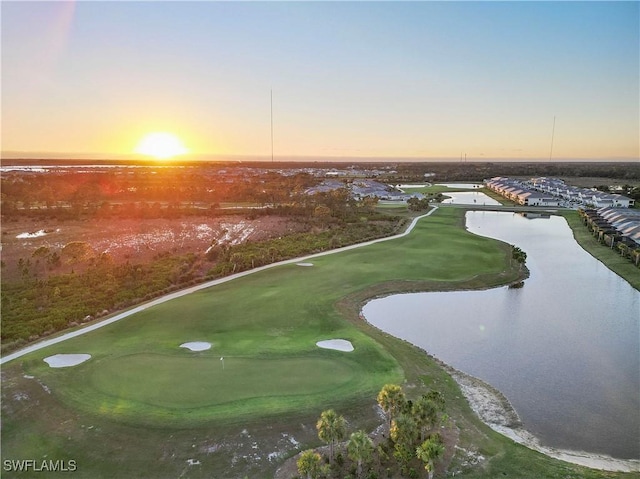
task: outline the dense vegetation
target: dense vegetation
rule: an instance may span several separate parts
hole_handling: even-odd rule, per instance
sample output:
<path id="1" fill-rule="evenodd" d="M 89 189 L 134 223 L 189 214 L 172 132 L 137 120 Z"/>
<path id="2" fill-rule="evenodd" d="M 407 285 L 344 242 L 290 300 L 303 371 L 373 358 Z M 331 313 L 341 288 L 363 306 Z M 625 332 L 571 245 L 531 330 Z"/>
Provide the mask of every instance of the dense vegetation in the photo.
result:
<path id="1" fill-rule="evenodd" d="M 31 258 L 20 258 L 21 279 L 13 281 L 4 280 L 2 291 L 2 348 L 4 353 L 39 338 L 109 313 L 197 283 L 218 278 L 252 268 L 294 257 L 318 252 L 392 234 L 401 227 L 402 219 L 364 210 L 356 203 L 340 207 L 332 201 L 333 208 L 324 218 L 304 217 L 314 232 L 298 233 L 259 242 L 248 242 L 231 246 L 213 246 L 207 254 L 195 253 L 179 256 L 166 252 L 159 254 L 150 263 L 116 262 L 106 253 L 98 255 L 84 242 L 68 243 L 60 252 L 41 248 L 35 250 Z M 58 274 L 61 260 L 70 262 L 79 270 Z"/>
<path id="2" fill-rule="evenodd" d="M 320 181 L 311 175 L 301 172 L 290 177 L 273 172 L 259 172 L 249 173 L 244 169 L 229 170 L 219 167 L 202 166 L 189 168 L 95 168 L 90 171 L 84 171 L 76 168 L 42 173 L 9 172 L 2 175 L 2 218 L 10 221 L 16 217 L 47 217 L 59 219 L 106 218 L 176 218 L 181 216 L 207 213 L 213 215 L 229 214 L 220 207 L 226 203 L 250 203 L 265 206 L 306 204 L 304 190 Z"/>
<path id="3" fill-rule="evenodd" d="M 628 183 L 632 190 L 640 180 L 640 164 L 636 162 L 611 162 L 605 163 L 587 162 L 467 162 L 449 163 L 401 163 L 394 165 L 394 172 L 387 175 L 391 181 L 399 182 L 428 181 L 444 182 L 449 181 L 478 181 L 497 176 L 530 178 L 540 176 L 563 178 L 609 178 Z M 602 183 L 596 183 L 582 186 L 596 187 Z"/>
<path id="4" fill-rule="evenodd" d="M 297 461 L 298 473 L 310 479 L 328 478 L 368 478 L 389 477 L 398 472 L 404 477 L 417 478 L 421 476 L 418 471 L 424 468 L 431 478 L 435 471 L 437 462 L 443 458 L 445 446 L 440 430 L 449 421 L 445 412 L 445 398 L 439 391 L 430 390 L 413 400 L 407 398 L 401 386 L 394 384 L 385 384 L 377 395 L 377 403 L 387 416 L 387 427 L 384 434 L 373 438 L 362 429 L 356 431 L 347 436 L 347 428 L 345 418 L 339 415 L 332 409 L 323 411 L 316 425 L 319 439 L 329 445 L 328 455 L 321 454 L 312 450 L 307 450 L 302 453 Z M 348 436 L 348 441 L 341 445 Z"/>

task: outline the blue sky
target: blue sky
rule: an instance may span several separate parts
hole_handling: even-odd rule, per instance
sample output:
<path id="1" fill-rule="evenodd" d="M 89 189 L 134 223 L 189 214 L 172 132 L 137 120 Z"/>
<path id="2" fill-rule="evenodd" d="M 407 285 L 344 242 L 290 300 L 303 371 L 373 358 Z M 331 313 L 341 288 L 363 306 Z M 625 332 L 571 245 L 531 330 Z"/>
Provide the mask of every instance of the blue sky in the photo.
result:
<path id="1" fill-rule="evenodd" d="M 274 149 L 277 156 L 428 158 L 456 157 L 517 159 L 549 157 L 553 119 L 555 115 L 554 158 L 637 159 L 639 154 L 639 2 L 69 2 L 2 2 L 2 149 L 6 157 L 12 152 L 62 153 L 116 156 L 130 154 L 141 136 L 152 131 L 169 131 L 179 136 L 194 155 L 270 155 L 270 93 L 273 89 Z"/>

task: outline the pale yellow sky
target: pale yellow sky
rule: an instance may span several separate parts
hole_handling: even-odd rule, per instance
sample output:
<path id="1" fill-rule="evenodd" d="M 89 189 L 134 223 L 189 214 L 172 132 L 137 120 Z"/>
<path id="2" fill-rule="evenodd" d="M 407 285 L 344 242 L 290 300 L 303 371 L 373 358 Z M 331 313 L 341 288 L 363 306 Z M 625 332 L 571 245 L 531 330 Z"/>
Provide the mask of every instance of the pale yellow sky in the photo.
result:
<path id="1" fill-rule="evenodd" d="M 3 2 L 2 9 L 2 157 L 60 155 L 115 156 L 130 155 L 144 134 L 160 130 L 176 134 L 193 154 L 271 156 L 271 90 L 273 94 L 273 149 L 277 157 L 313 156 L 318 157 L 457 158 L 549 159 L 553 129 L 553 159 L 638 159 L 640 150 L 638 2 L 408 2 L 404 3 L 176 2 Z"/>

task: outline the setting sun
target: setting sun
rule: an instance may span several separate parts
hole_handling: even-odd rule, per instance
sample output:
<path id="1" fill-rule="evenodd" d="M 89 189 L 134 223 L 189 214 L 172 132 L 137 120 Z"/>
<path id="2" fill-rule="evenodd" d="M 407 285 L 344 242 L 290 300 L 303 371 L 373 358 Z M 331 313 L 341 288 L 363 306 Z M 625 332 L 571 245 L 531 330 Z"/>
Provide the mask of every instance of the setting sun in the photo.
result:
<path id="1" fill-rule="evenodd" d="M 154 132 L 146 135 L 140 140 L 135 149 L 135 153 L 153 157 L 159 159 L 166 159 L 181 155 L 188 153 L 188 150 L 177 136 L 171 133 L 163 132 Z"/>

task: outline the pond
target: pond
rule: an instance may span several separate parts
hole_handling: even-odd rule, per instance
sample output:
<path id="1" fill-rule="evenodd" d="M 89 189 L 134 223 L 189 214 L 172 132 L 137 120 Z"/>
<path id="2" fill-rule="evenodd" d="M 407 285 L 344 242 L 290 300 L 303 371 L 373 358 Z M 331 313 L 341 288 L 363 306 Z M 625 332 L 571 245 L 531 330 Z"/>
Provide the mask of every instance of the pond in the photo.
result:
<path id="1" fill-rule="evenodd" d="M 527 265 L 531 274 L 521 289 L 498 288 L 482 291 L 401 294 L 373 300 L 364 306 L 363 313 L 368 321 L 382 330 L 413 343 L 456 368 L 484 380 L 504 393 L 521 417 L 525 428 L 538 437 L 544 446 L 606 454 L 623 459 L 637 459 L 640 454 L 640 293 L 578 246 L 565 220 L 560 217 L 523 216 L 516 213 L 476 211 L 467 213 L 467 228 L 474 233 L 499 239 L 517 245 L 527 253 Z"/>
<path id="2" fill-rule="evenodd" d="M 471 192 L 455 192 L 451 193 L 447 192 L 442 193 L 449 198 L 442 201 L 442 204 L 453 204 L 476 205 L 482 205 L 499 206 L 501 203 L 491 198 L 487 195 L 478 191 Z"/>
<path id="3" fill-rule="evenodd" d="M 464 189 L 471 189 L 482 188 L 484 185 L 480 183 L 437 183 L 436 185 L 440 186 L 444 186 L 449 188 Z"/>

